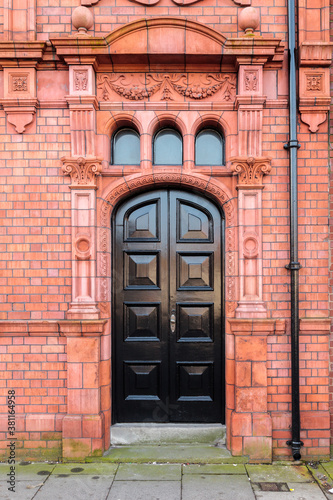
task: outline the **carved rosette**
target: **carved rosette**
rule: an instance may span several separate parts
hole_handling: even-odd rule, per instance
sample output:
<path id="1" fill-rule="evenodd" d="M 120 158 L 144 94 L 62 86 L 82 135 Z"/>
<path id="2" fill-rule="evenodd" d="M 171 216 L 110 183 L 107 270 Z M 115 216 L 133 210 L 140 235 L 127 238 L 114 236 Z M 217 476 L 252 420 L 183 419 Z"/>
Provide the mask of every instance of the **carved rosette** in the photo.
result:
<path id="1" fill-rule="evenodd" d="M 240 157 L 238 158 L 231 158 L 231 170 L 238 174 L 238 186 L 250 186 L 258 187 L 262 185 L 263 177 L 266 174 L 270 173 L 271 169 L 271 158 L 255 158 L 251 157 L 245 158 Z"/>
<path id="2" fill-rule="evenodd" d="M 96 177 L 101 174 L 102 168 L 102 158 L 95 158 L 89 159 L 81 157 L 75 158 L 63 157 L 61 159 L 63 163 L 62 170 L 65 175 L 69 175 L 71 178 L 71 188 L 92 188 L 96 189 Z"/>

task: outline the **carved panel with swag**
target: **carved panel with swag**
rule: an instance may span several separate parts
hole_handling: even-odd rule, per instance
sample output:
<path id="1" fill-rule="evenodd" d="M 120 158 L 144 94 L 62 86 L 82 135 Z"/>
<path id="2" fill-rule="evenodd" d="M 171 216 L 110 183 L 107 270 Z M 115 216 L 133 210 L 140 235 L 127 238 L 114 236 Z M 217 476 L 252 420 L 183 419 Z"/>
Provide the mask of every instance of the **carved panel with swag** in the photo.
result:
<path id="1" fill-rule="evenodd" d="M 147 100 L 154 101 L 177 101 L 187 99 L 195 100 L 212 99 L 228 103 L 234 102 L 236 94 L 236 74 L 222 73 L 174 73 L 170 74 L 160 73 L 140 73 L 136 74 L 124 73 L 97 74 L 97 97 L 99 101 L 113 101 L 118 100 L 143 101 Z"/>

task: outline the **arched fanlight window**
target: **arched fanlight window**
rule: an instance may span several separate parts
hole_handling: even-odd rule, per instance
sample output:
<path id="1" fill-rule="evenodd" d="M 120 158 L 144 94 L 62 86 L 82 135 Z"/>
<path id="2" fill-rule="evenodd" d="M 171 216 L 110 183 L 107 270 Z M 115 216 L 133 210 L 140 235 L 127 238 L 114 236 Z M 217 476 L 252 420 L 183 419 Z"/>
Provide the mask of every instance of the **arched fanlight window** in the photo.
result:
<path id="1" fill-rule="evenodd" d="M 181 165 L 183 161 L 182 154 L 182 138 L 180 134 L 175 130 L 170 128 L 164 128 L 157 132 L 154 138 L 153 147 L 153 163 L 156 165 Z"/>
<path id="2" fill-rule="evenodd" d="M 112 164 L 117 165 L 140 165 L 140 137 L 138 133 L 134 130 L 129 128 L 124 128 L 119 130 L 113 135 L 112 146 L 112 156 L 111 160 Z"/>
<path id="3" fill-rule="evenodd" d="M 212 165 L 212 166 L 224 164 L 224 138 L 217 130 L 213 129 L 203 129 L 197 134 L 195 142 L 195 164 L 198 165 Z"/>

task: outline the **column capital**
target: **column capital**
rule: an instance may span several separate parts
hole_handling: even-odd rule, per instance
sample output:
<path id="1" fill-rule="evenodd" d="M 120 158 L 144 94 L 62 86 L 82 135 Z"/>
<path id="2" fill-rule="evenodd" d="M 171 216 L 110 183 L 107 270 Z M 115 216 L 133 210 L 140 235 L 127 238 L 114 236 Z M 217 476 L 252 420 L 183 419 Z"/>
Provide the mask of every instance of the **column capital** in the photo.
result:
<path id="1" fill-rule="evenodd" d="M 230 159 L 231 163 L 231 170 L 237 174 L 238 174 L 238 184 L 237 188 L 250 188 L 255 189 L 262 188 L 262 181 L 264 175 L 270 173 L 271 169 L 271 159 L 267 157 L 234 157 Z"/>
<path id="2" fill-rule="evenodd" d="M 73 157 L 62 157 L 61 160 L 63 163 L 62 170 L 65 175 L 70 175 L 72 184 L 69 187 L 72 189 L 97 189 L 96 182 L 96 177 L 101 174 L 102 168 L 102 157 L 93 158 Z"/>

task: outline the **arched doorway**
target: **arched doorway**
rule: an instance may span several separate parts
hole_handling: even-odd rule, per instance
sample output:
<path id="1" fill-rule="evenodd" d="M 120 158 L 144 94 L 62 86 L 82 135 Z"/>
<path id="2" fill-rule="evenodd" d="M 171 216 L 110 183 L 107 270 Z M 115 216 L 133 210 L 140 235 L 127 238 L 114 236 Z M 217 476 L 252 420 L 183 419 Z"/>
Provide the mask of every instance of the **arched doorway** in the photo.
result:
<path id="1" fill-rule="evenodd" d="M 114 319 L 113 328 L 113 382 L 114 418 L 115 422 L 224 422 L 224 341 L 223 286 L 223 246 L 224 220 L 218 208 L 209 200 L 196 193 L 171 189 L 161 189 L 137 195 L 125 201 L 118 209 L 113 220 L 113 315 Z"/>

